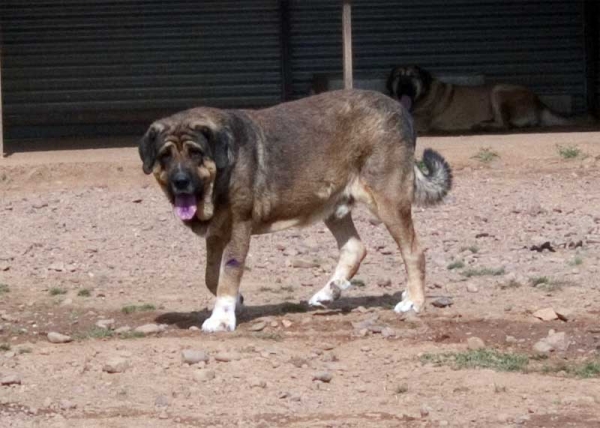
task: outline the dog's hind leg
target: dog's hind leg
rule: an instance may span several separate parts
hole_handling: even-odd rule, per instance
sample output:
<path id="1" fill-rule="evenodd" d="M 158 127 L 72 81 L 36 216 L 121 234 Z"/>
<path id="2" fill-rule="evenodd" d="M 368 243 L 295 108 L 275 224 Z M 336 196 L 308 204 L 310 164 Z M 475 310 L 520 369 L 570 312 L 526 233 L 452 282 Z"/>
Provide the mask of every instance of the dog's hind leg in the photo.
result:
<path id="1" fill-rule="evenodd" d="M 352 220 L 350 212 L 341 218 L 333 216 L 325 220 L 325 224 L 334 236 L 337 242 L 340 253 L 338 263 L 334 273 L 326 285 L 311 298 L 309 302 L 310 306 L 317 306 L 321 307 L 339 298 L 342 291 L 350 287 L 350 280 L 355 275 L 359 268 L 360 264 L 366 255 L 366 249 L 360 238 Z"/>
<path id="2" fill-rule="evenodd" d="M 387 203 L 383 202 L 378 202 L 379 210 L 379 217 L 383 222 L 399 247 L 404 262 L 407 275 L 407 290 L 402 294 L 403 300 L 396 305 L 394 310 L 399 313 L 411 310 L 418 312 L 423 308 L 425 301 L 424 289 L 425 271 L 425 260 L 424 253 L 420 246 L 414 229 L 411 212 L 411 208 L 410 204 L 395 206 L 390 202 Z"/>

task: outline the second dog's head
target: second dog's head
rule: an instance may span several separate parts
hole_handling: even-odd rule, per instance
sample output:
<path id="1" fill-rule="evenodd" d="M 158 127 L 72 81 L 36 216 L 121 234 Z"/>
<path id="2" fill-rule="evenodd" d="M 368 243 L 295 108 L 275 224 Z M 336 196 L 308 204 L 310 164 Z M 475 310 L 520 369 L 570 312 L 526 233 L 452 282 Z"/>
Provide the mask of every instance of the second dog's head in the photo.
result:
<path id="1" fill-rule="evenodd" d="M 398 66 L 393 68 L 387 80 L 387 88 L 389 95 L 398 100 L 407 110 L 412 111 L 415 104 L 427 94 L 431 85 L 433 78 L 430 73 L 419 67 L 414 66 Z"/>
<path id="2" fill-rule="evenodd" d="M 217 175 L 230 167 L 233 161 L 232 146 L 232 135 L 217 112 L 210 109 L 193 109 L 156 121 L 151 125 L 139 143 L 139 152 L 145 174 L 153 174 L 171 203 L 178 218 L 185 222 L 193 222 L 197 220 L 204 222 L 210 220 L 214 213 L 213 189 Z"/>

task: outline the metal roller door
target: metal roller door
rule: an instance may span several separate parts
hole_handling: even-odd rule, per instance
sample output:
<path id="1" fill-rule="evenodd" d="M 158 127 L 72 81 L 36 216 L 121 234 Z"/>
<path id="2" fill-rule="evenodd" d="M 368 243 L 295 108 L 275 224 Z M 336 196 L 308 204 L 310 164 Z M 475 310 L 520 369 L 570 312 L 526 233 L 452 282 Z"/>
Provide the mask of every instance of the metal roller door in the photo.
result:
<path id="1" fill-rule="evenodd" d="M 409 0 L 354 0 L 352 13 L 353 27 L 354 63 L 356 75 L 386 75 L 394 64 L 419 64 L 435 73 L 484 74 L 488 82 L 500 81 L 527 85 L 543 96 L 571 96 L 573 112 L 583 112 L 585 108 L 585 74 L 582 2 L 567 0 L 422 0 L 417 2 Z M 292 45 L 294 89 L 295 97 L 306 94 L 313 73 L 342 73 L 340 1 L 334 0 L 326 1 L 294 0 L 292 4 Z"/>
<path id="2" fill-rule="evenodd" d="M 61 0 L 4 0 L 1 5 L 3 58 L 3 87 L 5 127 L 8 138 L 56 137 L 137 133 L 159 115 L 199 105 L 223 107 L 260 107 L 278 103 L 281 97 L 280 29 L 279 2 L 275 0 L 232 1 L 213 0 L 193 1 L 171 0 Z"/>

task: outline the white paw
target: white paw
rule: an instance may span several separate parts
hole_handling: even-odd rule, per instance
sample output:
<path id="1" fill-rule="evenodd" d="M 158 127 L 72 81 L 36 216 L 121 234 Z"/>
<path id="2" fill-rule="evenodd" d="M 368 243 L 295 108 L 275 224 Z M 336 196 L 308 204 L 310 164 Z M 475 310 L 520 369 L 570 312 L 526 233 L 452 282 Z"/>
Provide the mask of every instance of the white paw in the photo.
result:
<path id="1" fill-rule="evenodd" d="M 349 286 L 351 282 L 344 280 L 334 280 L 331 281 L 311 298 L 308 302 L 310 306 L 317 307 L 324 307 L 329 304 L 338 299 L 341 295 L 341 291 Z"/>
<path id="2" fill-rule="evenodd" d="M 214 314 L 203 322 L 202 327 L 202 331 L 209 333 L 219 332 L 234 331 L 236 326 L 236 318 L 234 313 L 225 315 L 226 314 L 221 314 L 217 316 L 213 313 Z"/>
<path id="3" fill-rule="evenodd" d="M 415 312 L 419 312 L 419 311 L 413 301 L 409 299 L 404 299 L 395 306 L 394 311 L 398 313 L 404 313 L 414 309 Z"/>
<path id="4" fill-rule="evenodd" d="M 222 297 L 217 299 L 212 314 L 209 318 L 205 320 L 202 326 L 202 331 L 209 333 L 217 332 L 234 331 L 236 327 L 236 320 L 235 311 L 237 298 Z"/>

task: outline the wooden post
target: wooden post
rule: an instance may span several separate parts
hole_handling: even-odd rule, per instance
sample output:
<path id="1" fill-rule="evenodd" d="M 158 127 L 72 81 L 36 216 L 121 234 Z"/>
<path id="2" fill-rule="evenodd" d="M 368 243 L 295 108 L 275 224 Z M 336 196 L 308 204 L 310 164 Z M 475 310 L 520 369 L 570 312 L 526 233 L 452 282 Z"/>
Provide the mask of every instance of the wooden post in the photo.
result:
<path id="1" fill-rule="evenodd" d="M 4 142 L 3 125 L 3 121 L 2 98 L 2 46 L 1 44 L 2 40 L 0 36 L 0 158 L 3 158 L 5 156 L 4 149 Z"/>
<path id="2" fill-rule="evenodd" d="M 343 32 L 343 63 L 344 85 L 344 89 L 353 89 L 353 75 L 352 52 L 352 38 L 351 15 L 351 0 L 343 0 L 342 22 Z"/>
<path id="3" fill-rule="evenodd" d="M 291 51 L 291 25 L 289 0 L 280 0 L 280 20 L 281 24 L 280 29 L 281 57 L 281 70 L 282 82 L 281 101 L 287 101 L 291 99 L 293 91 L 292 82 Z"/>

